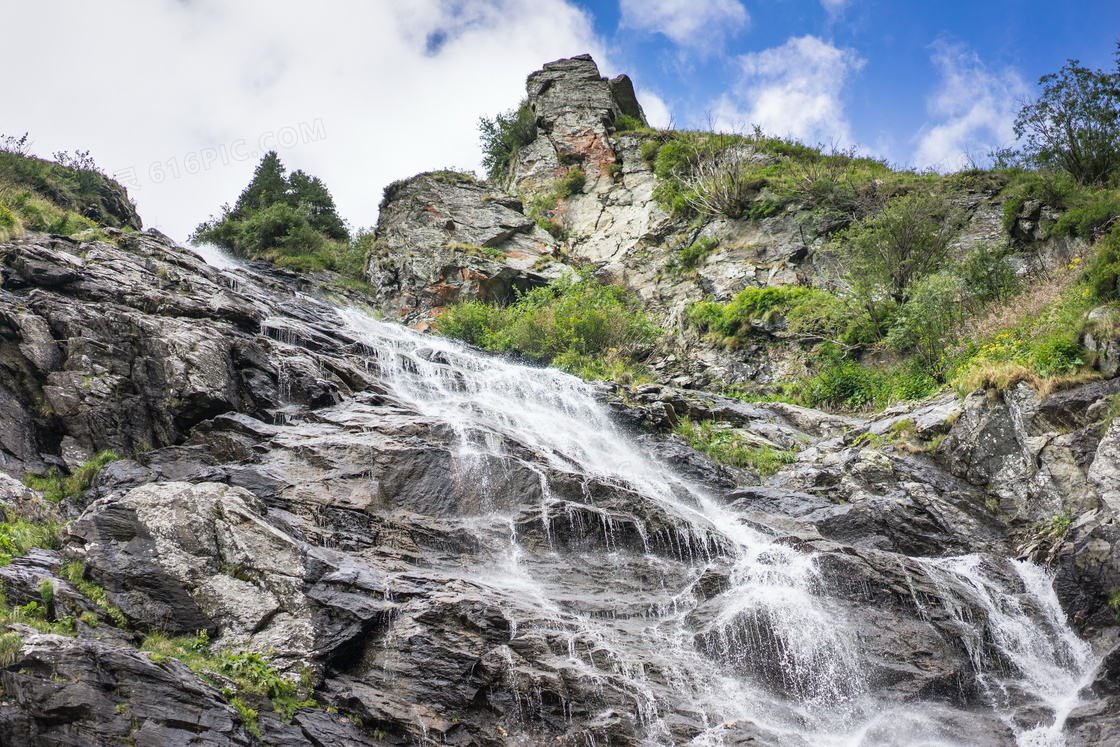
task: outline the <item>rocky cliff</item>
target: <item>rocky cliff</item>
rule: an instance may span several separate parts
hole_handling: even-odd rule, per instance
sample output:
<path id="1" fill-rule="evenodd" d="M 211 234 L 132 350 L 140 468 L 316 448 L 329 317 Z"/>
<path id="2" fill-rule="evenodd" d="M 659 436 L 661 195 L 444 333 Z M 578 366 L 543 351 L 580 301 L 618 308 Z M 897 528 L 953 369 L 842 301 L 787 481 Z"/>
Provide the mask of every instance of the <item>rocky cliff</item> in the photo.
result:
<path id="1" fill-rule="evenodd" d="M 15 745 L 526 745 L 1110 744 L 1120 739 L 1120 650 L 1114 598 L 1120 583 L 1120 425 L 1110 418 L 1116 378 L 1039 396 L 1028 384 L 895 406 L 873 416 L 837 415 L 781 403 L 749 404 L 691 387 L 693 368 L 642 386 L 590 385 L 550 369 L 529 368 L 328 303 L 316 280 L 256 263 L 219 271 L 157 232 L 130 235 L 105 228 L 106 242 L 34 234 L 0 245 L 0 499 L 8 520 L 1 526 L 0 743 Z M 587 57 L 550 65 L 528 81 L 542 135 L 511 178 L 513 185 L 580 155 L 588 182 L 554 208 L 569 232 L 564 249 L 597 262 L 600 275 L 626 281 L 666 315 L 705 286 L 732 290 L 826 266 L 824 246 L 803 239 L 795 215 L 683 227 L 649 198 L 657 180 L 641 159 L 637 137 L 610 132 L 618 115 L 641 118 L 626 81 L 604 81 Z M 396 320 L 420 322 L 454 299 L 497 298 L 565 273 L 560 247 L 515 197 L 460 175 L 436 172 L 388 189 L 370 268 L 374 304 Z M 685 419 L 713 423 L 728 439 L 798 453 L 768 477 L 715 462 L 669 431 Z M 690 278 L 660 273 L 682 231 L 718 234 L 722 247 Z M 977 196 L 970 235 L 982 234 L 993 209 Z M 740 351 L 705 366 L 747 366 Z"/>

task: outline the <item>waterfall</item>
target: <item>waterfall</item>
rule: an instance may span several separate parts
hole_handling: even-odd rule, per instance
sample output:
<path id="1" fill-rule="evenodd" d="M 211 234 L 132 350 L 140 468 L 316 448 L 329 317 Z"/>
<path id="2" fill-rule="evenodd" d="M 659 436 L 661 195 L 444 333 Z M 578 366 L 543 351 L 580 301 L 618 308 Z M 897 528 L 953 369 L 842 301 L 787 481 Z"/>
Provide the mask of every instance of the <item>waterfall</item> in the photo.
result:
<path id="1" fill-rule="evenodd" d="M 529 641 L 550 651 L 560 677 L 515 682 L 521 719 L 528 724 L 547 698 L 578 680 L 587 698 L 627 709 L 647 744 L 680 744 L 673 714 L 685 714 L 703 727 L 688 738 L 696 745 L 723 744 L 736 724 L 746 723 L 776 743 L 795 745 L 965 745 L 971 723 L 982 723 L 1022 745 L 1062 746 L 1062 724 L 1096 663 L 1087 646 L 1070 631 L 1045 574 L 1034 566 L 973 556 L 917 561 L 898 556 L 896 567 L 912 590 L 905 602 L 918 631 L 956 630 L 957 639 L 937 631 L 947 649 L 958 650 L 970 673 L 943 692 L 896 696 L 864 646 L 875 619 L 860 622 L 861 608 L 834 594 L 819 555 L 744 521 L 701 487 L 685 479 L 615 426 L 586 383 L 553 369 L 531 368 L 347 310 L 340 313 L 350 334 L 362 343 L 391 398 L 449 430 L 454 444 L 456 487 L 465 498 L 461 521 L 494 549 L 492 561 L 461 571 L 462 577 L 489 590 L 511 621 L 509 676 L 525 678 L 514 665 L 514 643 Z M 643 578 L 648 588 L 628 594 L 623 579 Z M 1016 716 L 1015 705 L 1026 702 L 1036 707 Z M 529 476 L 515 485 L 511 469 Z M 938 593 L 914 591 L 917 583 Z"/>

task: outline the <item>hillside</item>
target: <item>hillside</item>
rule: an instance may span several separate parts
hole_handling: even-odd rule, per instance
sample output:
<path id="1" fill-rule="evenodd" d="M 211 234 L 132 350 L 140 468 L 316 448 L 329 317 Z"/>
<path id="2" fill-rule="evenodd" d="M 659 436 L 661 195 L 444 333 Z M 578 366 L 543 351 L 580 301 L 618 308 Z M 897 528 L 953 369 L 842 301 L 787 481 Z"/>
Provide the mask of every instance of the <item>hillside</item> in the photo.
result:
<path id="1" fill-rule="evenodd" d="M 441 169 L 386 187 L 376 231 L 349 233 L 323 183 L 268 156 L 236 205 L 201 227 L 241 257 L 224 270 L 140 223 L 121 188 L 90 169 L 0 152 L 0 203 L 11 217 L 0 250 L 0 743 L 15 745 L 616 745 L 1102 745 L 1120 740 L 1120 427 L 1115 421 L 1120 345 L 1114 315 L 1116 193 L 1022 166 L 943 175 L 895 170 L 877 161 L 764 136 L 651 130 L 626 76 L 607 81 L 585 55 L 548 64 L 528 77 L 525 104 L 483 124 L 490 178 Z"/>

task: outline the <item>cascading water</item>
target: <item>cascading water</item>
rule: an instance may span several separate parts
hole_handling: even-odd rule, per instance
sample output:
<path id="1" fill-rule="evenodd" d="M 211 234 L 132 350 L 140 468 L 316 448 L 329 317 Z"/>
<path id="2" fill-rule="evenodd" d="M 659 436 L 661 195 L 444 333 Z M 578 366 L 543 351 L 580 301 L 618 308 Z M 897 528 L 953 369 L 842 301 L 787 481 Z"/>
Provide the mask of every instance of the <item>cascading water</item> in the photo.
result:
<path id="1" fill-rule="evenodd" d="M 816 556 L 750 523 L 671 470 L 617 429 L 584 382 L 554 370 L 527 368 L 351 311 L 340 311 L 350 333 L 365 345 L 391 397 L 454 432 L 455 471 L 465 525 L 503 545 L 491 563 L 470 570 L 470 578 L 504 601 L 514 641 L 533 639 L 550 648 L 568 680 L 588 681 L 585 697 L 628 708 L 647 744 L 680 744 L 672 714 L 685 714 L 707 726 L 691 743 L 701 745 L 722 744 L 729 733 L 723 722 L 748 719 L 772 740 L 791 745 L 961 745 L 959 722 L 983 711 L 1020 745 L 1062 745 L 1062 724 L 1094 663 L 1087 646 L 1070 632 L 1044 573 L 1031 565 L 1003 562 L 997 569 L 980 556 L 919 561 L 899 558 L 900 571 L 911 585 L 918 576 L 938 594 L 911 592 L 914 619 L 936 621 L 957 631 L 971 666 L 970 684 L 952 692 L 893 697 L 879 665 L 864 654 L 858 610 L 834 597 Z M 539 505 L 525 506 L 508 468 L 514 462 L 530 472 L 539 487 Z M 516 683 L 527 721 L 551 684 L 542 680 Z M 635 576 L 661 584 L 649 593 L 631 596 L 617 582 Z M 1011 702 L 1037 704 L 1033 710 L 1012 714 Z M 530 549 L 523 543 L 534 530 L 545 539 Z M 560 563 L 562 553 L 578 554 L 580 563 Z M 974 685 L 981 693 L 972 700 L 965 690 Z M 715 591 L 699 591 L 714 577 Z M 558 535 L 581 539 L 565 545 Z"/>

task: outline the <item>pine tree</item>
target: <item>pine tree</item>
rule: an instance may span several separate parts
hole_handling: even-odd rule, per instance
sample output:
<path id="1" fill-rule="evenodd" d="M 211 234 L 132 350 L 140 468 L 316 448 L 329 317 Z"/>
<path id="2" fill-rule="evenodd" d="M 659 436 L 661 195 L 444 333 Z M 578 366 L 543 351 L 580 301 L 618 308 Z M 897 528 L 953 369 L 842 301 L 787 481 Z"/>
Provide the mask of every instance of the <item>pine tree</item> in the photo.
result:
<path id="1" fill-rule="evenodd" d="M 339 216 L 333 199 L 323 182 L 317 177 L 311 176 L 300 170 L 295 170 L 288 179 L 288 190 L 289 204 L 306 215 L 309 224 L 316 230 L 335 240 L 342 241 L 348 239 L 349 233 L 344 222 Z"/>
<path id="2" fill-rule="evenodd" d="M 261 210 L 281 201 L 287 201 L 289 185 L 285 177 L 285 170 L 276 151 L 268 151 L 259 164 L 250 183 L 241 193 L 232 212 L 232 217 L 243 219 L 256 210 Z"/>

